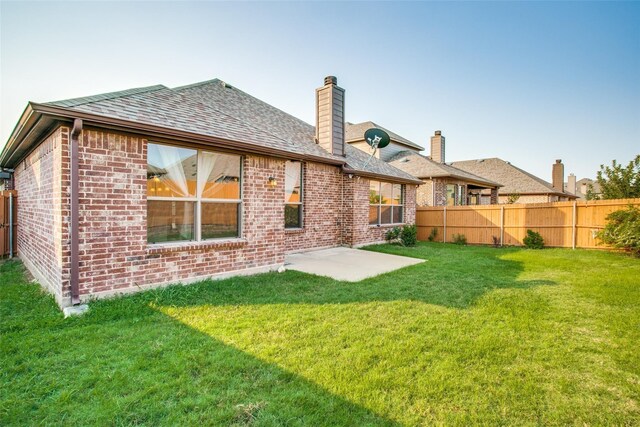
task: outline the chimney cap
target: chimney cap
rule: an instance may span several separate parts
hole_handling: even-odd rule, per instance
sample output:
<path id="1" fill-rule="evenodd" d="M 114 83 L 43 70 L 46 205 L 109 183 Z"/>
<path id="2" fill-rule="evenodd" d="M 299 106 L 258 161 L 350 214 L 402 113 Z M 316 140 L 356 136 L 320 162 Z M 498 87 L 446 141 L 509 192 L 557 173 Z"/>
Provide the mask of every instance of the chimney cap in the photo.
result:
<path id="1" fill-rule="evenodd" d="M 441 135 L 441 130 L 436 130 L 435 133 L 435 135 Z"/>
<path id="2" fill-rule="evenodd" d="M 325 86 L 330 84 L 337 85 L 337 77 L 333 76 L 327 76 L 324 78 L 324 82 Z"/>
<path id="3" fill-rule="evenodd" d="M 562 160 L 560 159 L 556 159 L 556 164 L 562 163 Z"/>

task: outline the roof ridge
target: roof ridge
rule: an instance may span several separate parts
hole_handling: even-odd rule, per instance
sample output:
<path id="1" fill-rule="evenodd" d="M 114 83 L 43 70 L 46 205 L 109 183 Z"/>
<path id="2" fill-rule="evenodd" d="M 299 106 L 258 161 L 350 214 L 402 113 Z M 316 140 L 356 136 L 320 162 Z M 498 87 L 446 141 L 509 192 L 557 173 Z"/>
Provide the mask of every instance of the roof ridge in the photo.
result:
<path id="1" fill-rule="evenodd" d="M 56 101 L 43 103 L 45 105 L 50 105 L 68 107 L 74 107 L 100 101 L 108 100 L 144 93 L 155 91 L 168 88 L 165 86 L 161 84 L 157 85 L 135 88 L 128 89 L 120 91 L 110 92 L 88 96 Z"/>
<path id="2" fill-rule="evenodd" d="M 217 81 L 223 82 L 222 80 L 218 78 L 214 78 L 214 79 L 207 80 L 195 83 L 179 86 L 172 88 L 169 89 L 173 91 L 178 90 L 187 89 L 207 84 L 213 83 Z"/>

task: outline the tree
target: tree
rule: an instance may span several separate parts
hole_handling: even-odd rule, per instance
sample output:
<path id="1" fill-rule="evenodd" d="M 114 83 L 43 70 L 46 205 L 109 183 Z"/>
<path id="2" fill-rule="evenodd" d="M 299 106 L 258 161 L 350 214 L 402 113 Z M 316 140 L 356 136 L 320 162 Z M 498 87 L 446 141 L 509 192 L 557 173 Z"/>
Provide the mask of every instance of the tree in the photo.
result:
<path id="1" fill-rule="evenodd" d="M 592 185 L 588 185 L 587 200 L 600 199 L 612 199 L 635 198 L 640 197 L 640 153 L 625 167 L 613 160 L 611 166 L 600 165 L 601 170 L 597 172 L 596 182 L 600 185 L 600 194 L 596 196 Z"/>

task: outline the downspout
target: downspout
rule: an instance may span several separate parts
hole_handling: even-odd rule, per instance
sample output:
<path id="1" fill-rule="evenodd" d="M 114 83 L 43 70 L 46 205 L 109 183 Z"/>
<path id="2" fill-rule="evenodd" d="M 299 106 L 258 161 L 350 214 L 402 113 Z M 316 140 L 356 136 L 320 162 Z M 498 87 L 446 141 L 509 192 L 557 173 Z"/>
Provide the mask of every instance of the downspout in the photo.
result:
<path id="1" fill-rule="evenodd" d="M 70 208 L 71 212 L 70 225 L 70 248 L 71 258 L 70 275 L 71 301 L 72 305 L 76 305 L 80 304 L 79 291 L 79 166 L 78 162 L 79 140 L 79 136 L 82 131 L 83 123 L 81 119 L 75 119 L 73 127 L 70 136 L 71 153 L 70 172 Z"/>

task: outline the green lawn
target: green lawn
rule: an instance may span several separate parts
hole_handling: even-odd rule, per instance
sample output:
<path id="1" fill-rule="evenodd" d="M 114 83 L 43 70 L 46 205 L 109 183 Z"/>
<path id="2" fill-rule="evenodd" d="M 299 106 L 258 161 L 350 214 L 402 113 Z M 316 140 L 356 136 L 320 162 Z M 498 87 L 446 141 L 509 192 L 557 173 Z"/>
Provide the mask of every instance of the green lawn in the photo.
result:
<path id="1" fill-rule="evenodd" d="M 369 249 L 423 258 L 428 262 L 357 283 L 346 283 L 290 271 L 164 289 L 92 304 L 88 315 L 65 320 L 51 298 L 24 280 L 21 263 L 7 262 L 0 265 L 2 347 L 0 355 L 0 425 L 64 424 L 71 425 L 418 425 L 447 424 L 558 425 L 640 425 L 640 261 L 618 254 L 592 251 L 499 249 L 424 243 L 413 249 L 381 245 Z"/>

